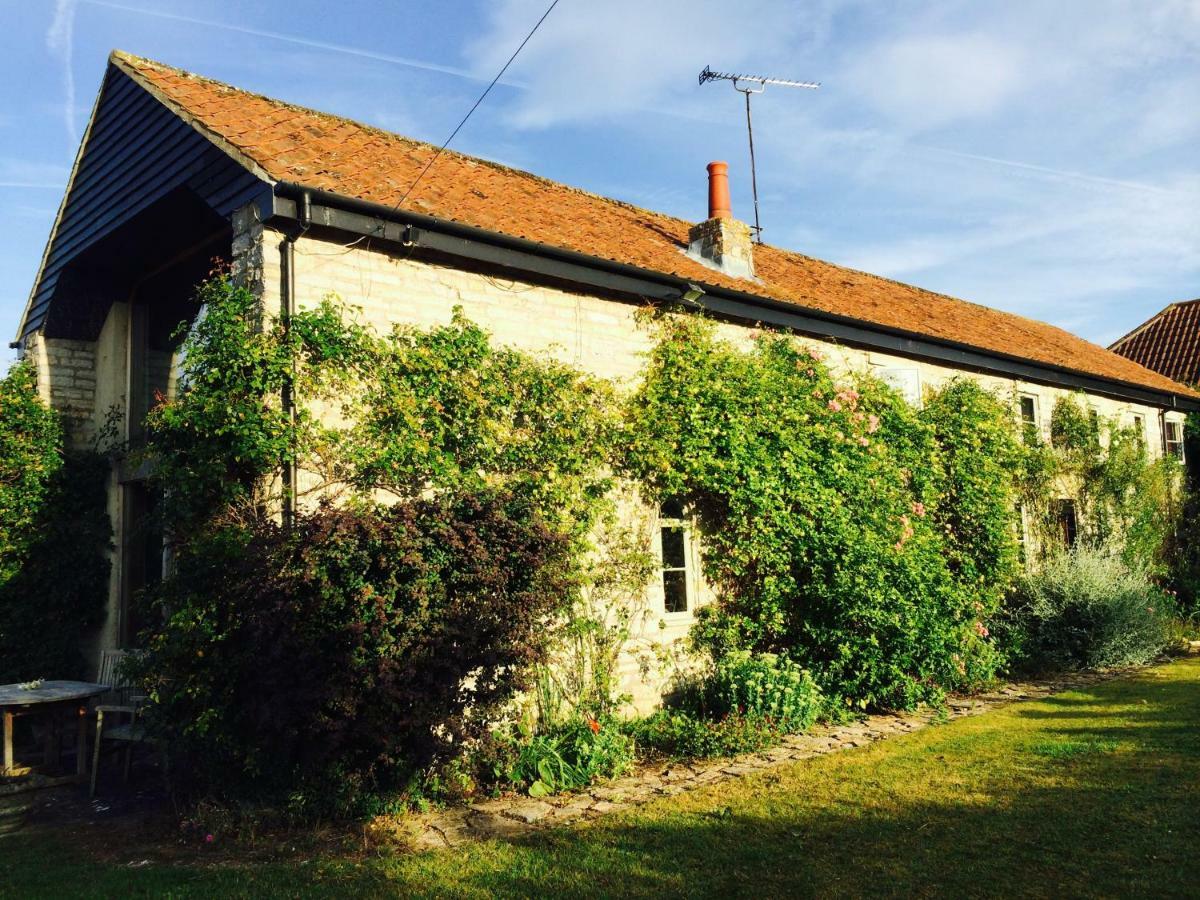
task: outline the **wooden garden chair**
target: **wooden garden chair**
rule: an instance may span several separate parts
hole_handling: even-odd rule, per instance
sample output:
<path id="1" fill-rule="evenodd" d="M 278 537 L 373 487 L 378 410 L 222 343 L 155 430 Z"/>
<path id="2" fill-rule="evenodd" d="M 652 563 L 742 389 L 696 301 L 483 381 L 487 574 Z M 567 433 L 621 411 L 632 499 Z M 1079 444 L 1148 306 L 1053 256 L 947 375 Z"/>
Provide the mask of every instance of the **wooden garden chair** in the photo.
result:
<path id="1" fill-rule="evenodd" d="M 105 740 L 124 745 L 125 750 L 123 778 L 128 781 L 134 747 L 146 741 L 146 729 L 139 720 L 140 708 L 146 697 L 136 685 L 132 685 L 121 670 L 121 663 L 135 651 L 117 650 L 107 650 L 102 653 L 100 672 L 97 682 L 111 686 L 111 690 L 96 707 L 96 726 L 90 789 L 90 796 L 95 796 L 102 745 Z"/>

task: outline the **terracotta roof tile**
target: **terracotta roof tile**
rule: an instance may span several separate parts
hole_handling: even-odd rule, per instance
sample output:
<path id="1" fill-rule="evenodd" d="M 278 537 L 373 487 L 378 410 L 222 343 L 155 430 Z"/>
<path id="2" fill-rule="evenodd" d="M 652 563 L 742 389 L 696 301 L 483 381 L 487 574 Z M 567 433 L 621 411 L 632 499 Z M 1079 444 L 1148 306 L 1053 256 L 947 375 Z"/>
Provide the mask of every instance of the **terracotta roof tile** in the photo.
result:
<path id="1" fill-rule="evenodd" d="M 1167 377 L 1186 384 L 1200 384 L 1200 299 L 1172 304 L 1142 325 L 1112 345 L 1113 351 Z"/>
<path id="2" fill-rule="evenodd" d="M 406 207 L 445 219 L 780 301 L 1109 379 L 1181 394 L 1200 396 L 1166 377 L 1056 327 L 766 245 L 755 245 L 756 282 L 741 281 L 698 264 L 683 253 L 690 223 L 486 161 L 447 150 L 406 201 Z M 112 61 L 211 133 L 234 147 L 273 178 L 388 205 L 395 205 L 437 148 L 336 116 L 294 106 L 123 53 L 114 53 Z"/>

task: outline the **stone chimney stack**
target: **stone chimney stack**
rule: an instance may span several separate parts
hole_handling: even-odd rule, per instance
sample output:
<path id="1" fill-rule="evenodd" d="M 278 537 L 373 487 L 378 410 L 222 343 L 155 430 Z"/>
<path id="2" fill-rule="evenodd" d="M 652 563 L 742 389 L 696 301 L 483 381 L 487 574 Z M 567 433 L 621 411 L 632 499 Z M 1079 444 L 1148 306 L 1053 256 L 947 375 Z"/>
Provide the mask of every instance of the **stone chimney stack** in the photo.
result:
<path id="1" fill-rule="evenodd" d="M 714 160 L 706 167 L 709 175 L 708 192 L 708 219 L 690 228 L 688 255 L 702 263 L 732 276 L 749 279 L 754 277 L 751 231 L 748 225 L 733 218 L 728 184 L 727 163 Z"/>

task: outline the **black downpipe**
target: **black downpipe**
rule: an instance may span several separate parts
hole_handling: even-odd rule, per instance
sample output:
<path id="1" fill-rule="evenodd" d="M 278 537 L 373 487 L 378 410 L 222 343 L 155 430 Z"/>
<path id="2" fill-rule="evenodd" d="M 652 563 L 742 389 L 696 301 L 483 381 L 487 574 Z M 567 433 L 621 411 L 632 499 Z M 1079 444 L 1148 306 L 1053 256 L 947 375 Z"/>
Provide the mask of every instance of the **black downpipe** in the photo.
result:
<path id="1" fill-rule="evenodd" d="M 311 213 L 311 202 L 309 194 L 303 193 L 300 202 L 300 229 L 287 232 L 280 245 L 281 263 L 281 315 L 286 336 L 290 334 L 291 323 L 296 312 L 295 269 L 295 243 L 308 230 Z M 295 447 L 293 442 L 289 459 L 285 467 L 282 516 L 285 528 L 291 529 L 295 520 L 298 485 L 298 468 L 295 458 Z M 293 355 L 291 362 L 291 373 L 281 392 L 281 402 L 288 417 L 290 433 L 294 442 L 297 413 L 295 383 L 297 379 L 296 361 Z"/>

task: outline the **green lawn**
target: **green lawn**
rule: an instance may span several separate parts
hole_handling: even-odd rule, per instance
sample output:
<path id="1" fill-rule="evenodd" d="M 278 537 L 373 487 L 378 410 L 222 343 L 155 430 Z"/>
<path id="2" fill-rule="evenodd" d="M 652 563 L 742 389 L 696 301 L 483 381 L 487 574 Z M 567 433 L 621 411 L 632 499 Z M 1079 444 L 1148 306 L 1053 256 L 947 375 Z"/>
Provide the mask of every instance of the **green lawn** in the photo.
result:
<path id="1" fill-rule="evenodd" d="M 48 832 L 0 838 L 0 896 L 166 896 L 428 895 L 432 896 L 615 895 L 770 896 L 774 895 L 1107 896 L 1198 896 L 1200 880 L 1200 659 L 1191 658 L 1096 687 L 953 722 L 861 749 L 800 763 L 647 805 L 585 826 L 550 832 L 519 845 L 490 842 L 461 850 L 419 855 L 390 854 L 236 865 L 195 858 L 137 868 L 91 861 Z M 137 860 L 139 851 L 131 846 L 121 859 Z"/>

